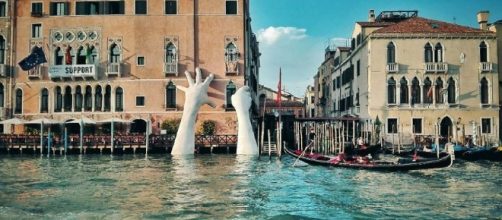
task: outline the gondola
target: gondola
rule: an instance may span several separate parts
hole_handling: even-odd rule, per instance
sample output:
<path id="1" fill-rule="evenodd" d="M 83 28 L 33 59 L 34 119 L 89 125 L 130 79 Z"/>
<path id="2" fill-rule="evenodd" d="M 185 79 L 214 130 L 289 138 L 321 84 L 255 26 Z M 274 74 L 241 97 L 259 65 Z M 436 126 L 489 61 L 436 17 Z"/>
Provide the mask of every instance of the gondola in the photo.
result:
<path id="1" fill-rule="evenodd" d="M 396 162 L 382 161 L 370 159 L 367 157 L 360 157 L 360 156 L 345 158 L 341 155 L 337 156 L 331 156 L 314 153 L 309 153 L 298 150 L 292 150 L 286 147 L 284 149 L 286 153 L 309 164 L 336 167 L 360 169 L 383 171 L 401 171 L 416 170 L 448 167 L 453 163 L 453 159 L 450 154 L 444 152 L 440 153 L 440 158 L 421 158 L 415 159 L 402 157 Z"/>

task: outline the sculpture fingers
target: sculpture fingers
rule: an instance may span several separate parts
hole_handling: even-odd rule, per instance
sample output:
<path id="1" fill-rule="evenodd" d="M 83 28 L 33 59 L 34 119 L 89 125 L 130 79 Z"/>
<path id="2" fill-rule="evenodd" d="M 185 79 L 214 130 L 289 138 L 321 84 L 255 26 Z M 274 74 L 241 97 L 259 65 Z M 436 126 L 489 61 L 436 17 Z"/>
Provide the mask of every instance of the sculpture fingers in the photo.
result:
<path id="1" fill-rule="evenodd" d="M 209 86 L 209 85 L 214 78 L 214 76 L 215 75 L 211 74 L 204 80 L 203 84 L 204 82 L 204 85 Z"/>
<path id="2" fill-rule="evenodd" d="M 202 82 L 202 76 L 200 68 L 197 67 L 196 70 L 196 79 L 195 83 L 199 84 L 200 83 Z"/>
<path id="3" fill-rule="evenodd" d="M 194 81 L 191 76 L 191 74 L 187 71 L 185 71 L 185 73 L 187 80 L 189 84 L 189 86 L 190 86 L 194 85 Z"/>
<path id="4" fill-rule="evenodd" d="M 184 92 L 185 94 L 187 90 L 187 88 L 183 86 L 176 85 L 176 88 Z"/>

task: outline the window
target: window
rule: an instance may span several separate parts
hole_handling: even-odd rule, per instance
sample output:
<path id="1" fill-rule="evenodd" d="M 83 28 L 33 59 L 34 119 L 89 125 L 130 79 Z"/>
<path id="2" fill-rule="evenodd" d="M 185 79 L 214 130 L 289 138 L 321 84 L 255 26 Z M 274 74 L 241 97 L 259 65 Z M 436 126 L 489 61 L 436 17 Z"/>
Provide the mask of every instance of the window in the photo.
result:
<path id="1" fill-rule="evenodd" d="M 165 14 L 177 14 L 177 1 L 175 0 L 166 0 L 165 3 Z"/>
<path id="2" fill-rule="evenodd" d="M 488 82 L 484 76 L 481 80 L 480 85 L 481 105 L 482 104 L 489 104 L 489 97 L 488 90 L 489 90 L 488 86 Z"/>
<path id="3" fill-rule="evenodd" d="M 387 121 L 387 133 L 392 133 L 390 134 L 397 133 L 398 129 L 398 120 L 395 118 L 388 118 Z"/>
<path id="4" fill-rule="evenodd" d="M 60 16 L 69 15 L 69 3 L 67 2 L 51 2 L 50 5 L 50 15 L 53 16 Z"/>
<path id="5" fill-rule="evenodd" d="M 104 102 L 104 110 L 105 112 L 109 112 L 111 109 L 111 86 L 109 85 L 107 85 L 105 89 Z"/>
<path id="6" fill-rule="evenodd" d="M 434 62 L 441 63 L 439 62 L 443 62 L 443 49 L 441 44 L 439 43 L 438 42 L 435 46 L 434 53 Z"/>
<path id="7" fill-rule="evenodd" d="M 227 0 L 226 3 L 226 14 L 229 15 L 233 15 L 237 14 L 237 1 L 233 0 Z"/>
<path id="8" fill-rule="evenodd" d="M 31 15 L 35 17 L 41 17 L 43 14 L 43 7 L 42 2 L 33 2 L 32 5 Z"/>
<path id="9" fill-rule="evenodd" d="M 37 38 L 41 38 L 42 34 L 42 25 L 40 24 L 32 24 L 32 38 L 37 39 Z"/>
<path id="10" fill-rule="evenodd" d="M 77 85 L 75 93 L 75 98 L 74 109 L 77 113 L 78 112 L 82 111 L 83 96 L 81 87 Z"/>
<path id="11" fill-rule="evenodd" d="M 84 2 L 76 2 L 76 15 L 99 15 L 120 14 L 124 14 L 124 1 L 86 1 Z"/>
<path id="12" fill-rule="evenodd" d="M 234 43 L 229 43 L 226 48 L 225 51 L 225 55 L 226 61 L 231 61 L 229 62 L 237 61 L 238 59 L 238 52 L 237 48 Z"/>
<path id="13" fill-rule="evenodd" d="M 5 38 L 4 40 L 3 36 L 0 36 L 0 64 L 5 64 Z"/>
<path id="14" fill-rule="evenodd" d="M 19 89 L 16 89 L 15 109 L 14 112 L 16 114 L 22 114 L 23 93 L 21 89 L 17 88 Z"/>
<path id="15" fill-rule="evenodd" d="M 138 56 L 137 59 L 137 66 L 144 66 L 145 64 L 145 57 L 143 56 Z"/>
<path id="16" fill-rule="evenodd" d="M 86 86 L 85 92 L 84 103 L 85 105 L 84 110 L 87 111 L 92 111 L 92 90 L 91 86 Z"/>
<path id="17" fill-rule="evenodd" d="M 357 77 L 358 76 L 360 75 L 360 60 L 358 60 L 356 64 Z"/>
<path id="18" fill-rule="evenodd" d="M 119 112 L 123 111 L 123 89 L 120 87 L 119 86 L 116 90 L 116 96 L 115 111 Z"/>
<path id="19" fill-rule="evenodd" d="M 311 104 L 314 104 L 315 100 L 315 97 L 313 96 L 311 96 Z"/>
<path id="20" fill-rule="evenodd" d="M 41 103 L 40 112 L 43 113 L 47 113 L 48 111 L 48 98 L 49 100 L 48 95 L 49 95 L 48 93 L 48 89 L 44 88 L 43 90 L 42 88 L 41 97 L 41 101 L 40 105 Z"/>
<path id="21" fill-rule="evenodd" d="M 72 65 L 74 62 L 74 57 L 75 55 L 73 51 L 72 47 L 68 47 L 66 50 L 65 55 L 65 64 L 68 65 Z"/>
<path id="22" fill-rule="evenodd" d="M 136 0 L 135 3 L 135 14 L 138 15 L 147 14 L 147 1 L 145 0 Z"/>
<path id="23" fill-rule="evenodd" d="M 400 104 L 405 104 L 409 103 L 409 92 L 408 83 L 406 79 L 406 78 L 403 77 L 400 81 Z"/>
<path id="24" fill-rule="evenodd" d="M 78 50 L 77 55 L 77 62 L 75 63 L 80 64 L 86 64 L 87 60 L 87 50 L 84 49 L 84 47 L 80 47 Z"/>
<path id="25" fill-rule="evenodd" d="M 166 107 L 169 108 L 176 108 L 176 87 L 173 82 L 169 82 L 166 88 Z"/>
<path id="26" fill-rule="evenodd" d="M 448 103 L 452 104 L 455 103 L 456 103 L 456 90 L 455 81 L 450 77 L 447 83 L 448 83 L 447 92 L 448 95 L 447 96 Z"/>
<path id="27" fill-rule="evenodd" d="M 89 46 L 86 51 L 86 56 L 87 64 L 96 64 L 98 60 L 97 57 L 98 56 L 97 49 L 93 46 Z"/>
<path id="28" fill-rule="evenodd" d="M 103 98 L 102 93 L 102 87 L 99 85 L 98 85 L 95 90 L 96 90 L 95 93 L 95 99 L 94 97 L 95 103 L 95 111 L 102 111 L 102 100 L 103 102 L 102 96 Z"/>
<path id="29" fill-rule="evenodd" d="M 391 77 L 388 81 L 388 86 L 387 84 L 388 89 L 387 94 L 388 92 L 388 104 L 395 104 L 396 102 L 396 81 Z"/>
<path id="30" fill-rule="evenodd" d="M 62 111 L 63 103 L 63 98 L 62 94 L 61 89 L 58 85 L 55 90 L 55 95 L 56 99 L 55 102 L 55 106 L 54 111 L 56 112 L 60 112 Z"/>
<path id="31" fill-rule="evenodd" d="M 428 43 L 427 43 L 424 48 L 424 61 L 427 63 L 433 62 L 433 57 L 432 46 Z"/>
<path id="32" fill-rule="evenodd" d="M 444 103 L 443 93 L 444 95 L 443 86 L 443 81 L 438 77 L 435 84 L 435 96 L 436 102 L 437 104 L 441 104 Z"/>
<path id="33" fill-rule="evenodd" d="M 4 99 L 5 95 L 4 91 L 4 87 L 2 83 L 0 83 L 0 107 L 2 107 L 3 109 L 4 105 Z"/>
<path id="34" fill-rule="evenodd" d="M 431 104 L 433 101 L 433 89 L 431 80 L 427 77 L 424 81 L 423 92 L 423 98 L 424 103 L 429 104 Z"/>
<path id="35" fill-rule="evenodd" d="M 482 42 L 481 43 L 479 47 L 480 53 L 480 62 L 488 62 L 488 58 L 487 55 L 488 57 L 487 47 L 486 43 L 484 41 Z"/>
<path id="36" fill-rule="evenodd" d="M 390 42 L 387 46 L 387 63 L 390 64 L 395 63 L 395 46 L 393 42 Z"/>
<path id="37" fill-rule="evenodd" d="M 488 134 L 486 133 L 491 133 L 491 119 L 489 118 L 482 118 L 481 121 L 481 133 Z"/>
<path id="38" fill-rule="evenodd" d="M 416 104 L 421 103 L 421 94 L 419 80 L 415 77 L 412 81 L 412 93 L 411 91 L 412 99 L 412 103 L 410 104 Z"/>
<path id="39" fill-rule="evenodd" d="M 64 55 L 64 54 L 60 47 L 57 47 L 54 52 L 54 58 L 55 56 L 54 64 L 57 65 L 63 65 Z"/>
<path id="40" fill-rule="evenodd" d="M 72 90 L 70 86 L 68 86 L 65 88 L 64 97 L 64 111 L 66 112 L 70 112 L 72 109 L 72 105 L 71 107 L 72 101 Z"/>
<path id="41" fill-rule="evenodd" d="M 232 104 L 231 96 L 236 92 L 236 87 L 232 81 L 231 81 L 227 84 L 226 89 L 226 108 L 229 109 L 234 108 Z"/>
<path id="42" fill-rule="evenodd" d="M 112 44 L 110 48 L 110 63 L 119 63 L 120 61 L 120 50 L 118 45 L 114 44 Z"/>
<path id="43" fill-rule="evenodd" d="M 415 134 L 421 134 L 422 132 L 422 119 L 420 118 L 413 118 L 412 121 L 412 125 L 413 123 L 412 127 L 413 131 L 411 131 Z"/>
<path id="44" fill-rule="evenodd" d="M 145 106 L 145 97 L 143 96 L 136 96 L 136 105 L 137 107 L 141 107 Z"/>
<path id="45" fill-rule="evenodd" d="M 6 9 L 7 11 L 6 3 L 7 2 L 4 1 L 0 2 L 0 17 L 6 17 L 6 11 L 7 13 Z"/>

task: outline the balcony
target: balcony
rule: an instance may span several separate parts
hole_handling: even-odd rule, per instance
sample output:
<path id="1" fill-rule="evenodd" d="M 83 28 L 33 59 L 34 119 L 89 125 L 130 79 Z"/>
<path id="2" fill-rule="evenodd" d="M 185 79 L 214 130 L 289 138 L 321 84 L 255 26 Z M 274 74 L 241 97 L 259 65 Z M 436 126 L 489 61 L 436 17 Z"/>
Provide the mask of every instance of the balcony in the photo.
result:
<path id="1" fill-rule="evenodd" d="M 109 76 L 116 76 L 120 77 L 121 76 L 121 72 L 122 68 L 121 67 L 121 63 L 108 63 L 106 71 L 106 75 Z"/>
<path id="2" fill-rule="evenodd" d="M 33 11 L 32 13 L 31 11 L 31 16 L 34 17 L 43 17 L 43 12 L 41 11 Z"/>
<path id="3" fill-rule="evenodd" d="M 436 72 L 436 67 L 435 63 L 425 63 L 424 66 L 425 73 L 432 73 Z"/>
<path id="4" fill-rule="evenodd" d="M 490 62 L 481 62 L 479 65 L 480 71 L 484 73 L 491 72 L 492 70 L 492 63 Z"/>
<path id="5" fill-rule="evenodd" d="M 442 62 L 437 63 L 427 62 L 429 63 L 424 63 L 424 69 L 425 73 L 447 73 L 448 71 L 448 63 Z"/>
<path id="6" fill-rule="evenodd" d="M 28 77 L 31 78 L 41 78 L 42 74 L 43 65 L 42 67 L 42 65 L 38 65 L 33 68 L 29 70 L 28 71 Z"/>
<path id="7" fill-rule="evenodd" d="M 388 63 L 386 67 L 386 72 L 389 73 L 397 73 L 399 70 L 399 64 L 395 63 Z"/>
<path id="8" fill-rule="evenodd" d="M 9 67 L 5 64 L 0 64 L 0 76 L 4 76 L 3 77 L 7 76 L 7 67 Z"/>
<path id="9" fill-rule="evenodd" d="M 225 71 L 226 75 L 239 75 L 239 65 L 238 61 L 226 61 L 225 64 Z"/>
<path id="10" fill-rule="evenodd" d="M 97 79 L 97 69 L 96 65 L 92 64 L 77 64 L 75 65 L 53 65 L 49 67 L 49 71 L 48 71 L 50 79 L 64 79 L 69 78 L 73 79 L 78 78 L 90 78 Z"/>
<path id="11" fill-rule="evenodd" d="M 448 64 L 443 62 L 439 63 L 436 63 L 436 72 L 441 73 L 447 73 L 448 69 Z"/>
<path id="12" fill-rule="evenodd" d="M 171 75 L 178 76 L 178 64 L 177 62 L 175 63 L 164 63 L 164 72 L 166 76 Z"/>

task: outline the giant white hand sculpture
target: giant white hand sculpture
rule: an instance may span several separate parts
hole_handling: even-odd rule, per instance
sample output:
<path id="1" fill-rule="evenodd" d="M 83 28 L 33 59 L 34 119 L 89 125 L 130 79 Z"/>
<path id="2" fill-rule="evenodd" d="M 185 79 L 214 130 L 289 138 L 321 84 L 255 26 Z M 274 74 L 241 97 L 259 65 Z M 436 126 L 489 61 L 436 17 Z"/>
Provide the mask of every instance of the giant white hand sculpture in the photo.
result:
<path id="1" fill-rule="evenodd" d="M 180 124 L 173 147 L 171 154 L 176 155 L 194 154 L 195 146 L 195 122 L 198 111 L 202 105 L 207 104 L 214 108 L 215 106 L 209 99 L 207 93 L 210 84 L 214 77 L 212 74 L 203 81 L 202 80 L 201 72 L 199 68 L 196 68 L 196 76 L 195 83 L 188 71 L 185 72 L 186 77 L 189 84 L 188 88 L 181 86 L 176 87 L 185 93 L 185 98 L 184 109 Z"/>
<path id="2" fill-rule="evenodd" d="M 250 119 L 249 110 L 251 106 L 252 101 L 248 86 L 242 86 L 231 98 L 232 104 L 236 110 L 238 122 L 238 135 L 236 155 L 237 154 L 257 155 L 259 153 L 257 144 L 255 139 L 253 130 Z"/>

